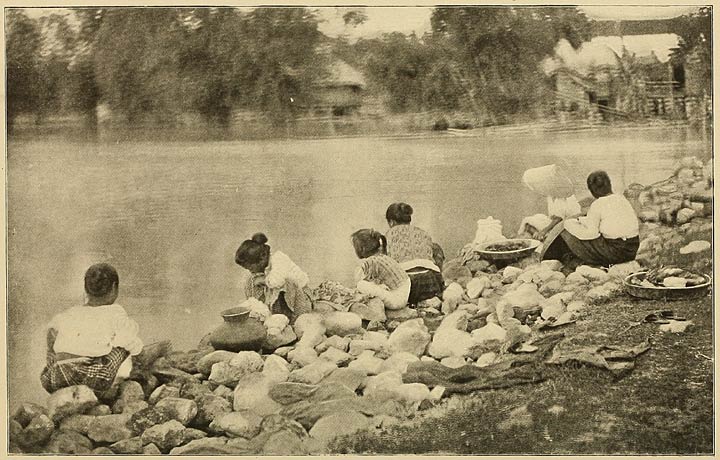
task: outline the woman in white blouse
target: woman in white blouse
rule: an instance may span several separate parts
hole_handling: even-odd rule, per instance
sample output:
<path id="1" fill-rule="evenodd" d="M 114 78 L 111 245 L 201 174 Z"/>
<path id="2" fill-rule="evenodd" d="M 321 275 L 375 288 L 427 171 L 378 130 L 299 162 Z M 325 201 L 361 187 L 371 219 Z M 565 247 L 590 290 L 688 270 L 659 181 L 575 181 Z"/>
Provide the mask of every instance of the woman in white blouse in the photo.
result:
<path id="1" fill-rule="evenodd" d="M 637 216 L 631 204 L 623 195 L 613 193 L 610 179 L 606 171 L 595 171 L 587 177 L 587 186 L 595 200 L 591 205 L 586 216 L 565 220 L 564 229 L 556 240 L 551 243 L 544 255 L 543 259 L 565 259 L 569 256 L 573 256 L 586 264 L 605 266 L 632 261 L 636 256 L 639 245 L 639 224 Z"/>

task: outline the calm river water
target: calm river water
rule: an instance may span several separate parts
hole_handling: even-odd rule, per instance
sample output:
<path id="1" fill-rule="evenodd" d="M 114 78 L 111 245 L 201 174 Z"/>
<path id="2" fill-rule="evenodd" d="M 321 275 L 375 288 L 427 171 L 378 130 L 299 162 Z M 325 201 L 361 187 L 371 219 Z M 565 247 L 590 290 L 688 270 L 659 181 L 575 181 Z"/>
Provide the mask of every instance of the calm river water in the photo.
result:
<path id="1" fill-rule="evenodd" d="M 583 180 L 591 170 L 607 169 L 618 192 L 633 182 L 650 183 L 665 178 L 675 160 L 691 154 L 705 159 L 711 156 L 710 140 L 681 129 L 652 129 L 632 130 L 607 128 L 599 131 L 547 135 L 487 135 L 479 137 L 432 136 L 421 138 L 385 138 L 369 137 L 279 141 L 155 142 L 101 142 L 71 141 L 61 136 L 17 137 L 8 143 L 9 374 L 11 408 L 23 400 L 40 401 L 46 396 L 37 379 L 44 362 L 44 326 L 55 312 L 82 302 L 82 276 L 88 265 L 107 260 L 118 269 L 121 281 L 120 303 L 138 320 L 145 342 L 170 338 L 178 349 L 190 349 L 220 322 L 219 312 L 238 303 L 240 268 L 234 264 L 234 249 L 254 232 L 265 231 L 273 248 L 284 251 L 310 274 L 313 285 L 329 277 L 349 284 L 356 261 L 348 236 L 361 226 L 385 230 L 384 212 L 389 203 L 402 200 L 413 204 L 415 224 L 427 229 L 450 257 L 475 236 L 476 220 L 490 216 L 501 219 L 506 235 L 514 232 L 523 215 L 544 211 L 544 200 L 524 188 L 519 180 L 525 169 L 554 162 L 564 165 L 576 182 L 579 198 L 586 196 Z"/>

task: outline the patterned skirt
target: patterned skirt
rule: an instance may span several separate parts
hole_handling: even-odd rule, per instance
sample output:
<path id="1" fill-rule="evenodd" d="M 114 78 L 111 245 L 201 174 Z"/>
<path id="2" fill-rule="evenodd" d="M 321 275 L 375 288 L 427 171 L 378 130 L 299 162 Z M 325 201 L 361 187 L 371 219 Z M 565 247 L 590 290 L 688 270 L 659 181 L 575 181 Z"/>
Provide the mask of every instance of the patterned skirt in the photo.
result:
<path id="1" fill-rule="evenodd" d="M 417 305 L 420 301 L 441 296 L 444 289 L 444 282 L 441 274 L 432 270 L 422 269 L 412 269 L 407 272 L 411 282 L 411 286 L 408 301 L 409 305 Z"/>

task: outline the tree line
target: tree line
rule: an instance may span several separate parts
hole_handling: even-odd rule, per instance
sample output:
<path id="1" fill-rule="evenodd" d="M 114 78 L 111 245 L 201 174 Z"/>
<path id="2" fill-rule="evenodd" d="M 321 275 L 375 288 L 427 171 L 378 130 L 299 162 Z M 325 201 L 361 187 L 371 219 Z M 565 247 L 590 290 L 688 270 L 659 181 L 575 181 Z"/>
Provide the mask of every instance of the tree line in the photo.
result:
<path id="1" fill-rule="evenodd" d="M 592 22 L 575 7 L 437 7 L 431 15 L 431 30 L 422 36 L 394 33 L 350 43 L 344 35 L 332 39 L 320 33 L 317 12 L 306 8 L 86 8 L 74 8 L 75 25 L 65 16 L 54 14 L 36 20 L 28 17 L 21 8 L 6 10 L 7 114 L 10 126 L 18 114 L 31 114 L 40 122 L 47 114 L 71 112 L 84 114 L 89 123 L 96 123 L 96 105 L 105 103 L 129 125 L 150 119 L 165 124 L 173 124 L 183 112 L 195 112 L 214 125 L 228 126 L 234 109 L 253 110 L 273 123 L 285 123 L 312 106 L 315 84 L 327 76 L 327 64 L 333 59 L 342 59 L 364 72 L 370 90 L 384 95 L 391 112 L 410 112 L 434 110 L 482 113 L 494 120 L 518 113 L 538 113 L 551 90 L 549 78 L 542 72 L 541 61 L 552 54 L 558 40 L 565 39 L 576 48 L 592 36 Z M 680 22 L 685 46 L 703 44 L 702 37 L 709 37 L 708 15 L 702 13 Z M 357 26 L 368 18 L 361 8 L 350 9 L 343 17 L 348 28 Z"/>

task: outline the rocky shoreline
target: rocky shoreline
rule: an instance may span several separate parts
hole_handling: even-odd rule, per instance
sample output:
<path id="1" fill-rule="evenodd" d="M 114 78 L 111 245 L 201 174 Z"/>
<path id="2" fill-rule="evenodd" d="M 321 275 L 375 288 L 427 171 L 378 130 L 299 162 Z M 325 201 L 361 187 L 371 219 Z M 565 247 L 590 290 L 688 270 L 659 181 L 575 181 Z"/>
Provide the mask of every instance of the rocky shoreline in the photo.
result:
<path id="1" fill-rule="evenodd" d="M 385 313 L 379 304 L 358 301 L 348 289 L 329 281 L 315 289 L 316 311 L 300 316 L 292 326 L 283 315 L 271 315 L 266 306 L 258 302 L 246 304 L 269 332 L 262 352 L 214 350 L 205 338 L 195 350 L 169 353 L 114 390 L 98 396 L 85 386 L 67 387 L 49 396 L 45 407 L 24 402 L 9 421 L 11 453 L 191 455 L 217 454 L 238 455 L 293 455 L 326 453 L 335 439 L 364 430 L 379 430 L 417 417 L 463 393 L 544 381 L 547 367 L 578 363 L 600 367 L 620 377 L 633 369 L 634 358 L 650 349 L 644 343 L 628 349 L 612 348 L 612 361 L 600 350 L 576 349 L 569 343 L 573 325 L 590 309 L 623 295 L 622 278 L 643 268 L 676 262 L 693 271 L 711 272 L 712 208 L 703 197 L 711 197 L 711 168 L 693 159 L 683 159 L 670 179 L 649 187 L 632 185 L 626 192 L 641 216 L 641 248 L 635 261 L 605 270 L 584 265 L 570 272 L 557 261 L 521 260 L 500 270 L 479 258 L 449 261 L 445 273 L 448 286 L 442 298 L 425 301 L 417 308 Z"/>

